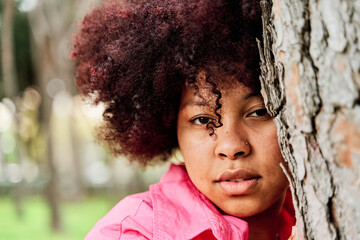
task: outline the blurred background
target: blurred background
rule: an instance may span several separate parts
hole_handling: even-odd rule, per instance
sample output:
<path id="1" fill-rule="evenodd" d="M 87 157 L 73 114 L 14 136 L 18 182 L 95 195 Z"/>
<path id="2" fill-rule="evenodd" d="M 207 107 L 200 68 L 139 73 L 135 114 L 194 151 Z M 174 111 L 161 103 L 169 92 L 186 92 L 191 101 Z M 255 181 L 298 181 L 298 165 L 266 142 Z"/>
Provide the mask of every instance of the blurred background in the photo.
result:
<path id="1" fill-rule="evenodd" d="M 17 240 L 82 239 L 99 218 L 103 216 L 111 207 L 128 194 L 147 190 L 149 184 L 155 183 L 166 170 L 167 166 L 157 167 L 150 167 L 143 171 L 129 165 L 126 159 L 120 157 L 114 158 L 94 140 L 94 129 L 101 122 L 103 106 L 93 106 L 83 101 L 78 95 L 73 83 L 74 77 L 74 67 L 69 58 L 72 37 L 85 13 L 93 7 L 99 0 L 0 0 L 0 34 L 1 38 L 0 81 L 0 240 Z"/>

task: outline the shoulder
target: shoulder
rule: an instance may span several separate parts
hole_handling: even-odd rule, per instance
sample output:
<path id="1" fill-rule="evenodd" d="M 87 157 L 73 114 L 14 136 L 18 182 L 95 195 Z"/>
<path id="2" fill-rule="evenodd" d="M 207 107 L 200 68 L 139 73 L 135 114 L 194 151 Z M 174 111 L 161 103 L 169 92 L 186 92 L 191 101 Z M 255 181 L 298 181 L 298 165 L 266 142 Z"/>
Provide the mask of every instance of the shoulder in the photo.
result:
<path id="1" fill-rule="evenodd" d="M 103 218 L 99 220 L 86 236 L 84 240 L 96 240 L 100 239 L 105 240 L 114 240 L 123 239 L 123 237 L 134 239 L 152 239 L 153 217 L 153 208 L 149 191 L 142 193 L 131 195 L 123 199 L 110 210 Z"/>

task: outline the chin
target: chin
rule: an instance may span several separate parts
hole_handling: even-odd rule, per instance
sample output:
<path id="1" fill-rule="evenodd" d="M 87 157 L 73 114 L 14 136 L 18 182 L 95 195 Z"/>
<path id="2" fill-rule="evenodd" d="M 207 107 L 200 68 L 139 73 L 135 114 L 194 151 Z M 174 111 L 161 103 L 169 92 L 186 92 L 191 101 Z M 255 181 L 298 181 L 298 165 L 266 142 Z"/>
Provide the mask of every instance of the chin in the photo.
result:
<path id="1" fill-rule="evenodd" d="M 230 204 L 233 206 L 221 206 L 222 212 L 226 214 L 241 218 L 246 218 L 254 216 L 259 214 L 266 210 L 262 205 L 259 206 L 252 204 L 241 203 L 241 201 L 235 204 Z"/>

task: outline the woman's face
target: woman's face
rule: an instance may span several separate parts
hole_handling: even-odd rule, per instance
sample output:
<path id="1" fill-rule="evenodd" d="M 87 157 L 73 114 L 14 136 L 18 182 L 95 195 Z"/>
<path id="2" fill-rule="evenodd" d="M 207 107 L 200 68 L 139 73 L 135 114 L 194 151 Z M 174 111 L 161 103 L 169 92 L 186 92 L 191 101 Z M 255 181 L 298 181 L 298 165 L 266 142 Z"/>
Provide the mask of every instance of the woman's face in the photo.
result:
<path id="1" fill-rule="evenodd" d="M 217 119 L 214 112 L 216 96 L 211 93 L 211 87 L 203 81 L 197 81 L 199 89 L 196 95 L 194 88 L 185 87 L 182 94 L 177 123 L 177 134 L 180 149 L 184 158 L 186 169 L 194 185 L 211 201 L 225 213 L 239 217 L 250 217 L 269 210 L 279 211 L 281 207 L 288 184 L 287 180 L 279 164 L 283 161 L 277 140 L 276 127 L 271 117 L 267 114 L 262 98 L 251 90 L 240 83 L 234 83 L 229 87 L 221 88 L 222 97 L 220 102 L 222 106 L 220 110 L 222 126 L 215 129 L 215 134 L 210 136 L 206 124 Z"/>

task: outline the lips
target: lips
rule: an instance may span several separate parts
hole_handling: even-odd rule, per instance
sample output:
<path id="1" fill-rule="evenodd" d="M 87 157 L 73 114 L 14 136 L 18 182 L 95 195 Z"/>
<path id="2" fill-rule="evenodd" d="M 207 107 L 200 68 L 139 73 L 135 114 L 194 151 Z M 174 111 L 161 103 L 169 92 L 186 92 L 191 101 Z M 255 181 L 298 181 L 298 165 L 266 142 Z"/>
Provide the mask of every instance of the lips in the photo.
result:
<path id="1" fill-rule="evenodd" d="M 236 169 L 234 170 L 227 170 L 222 173 L 217 179 L 215 183 L 219 184 L 219 185 L 223 192 L 227 195 L 245 195 L 251 193 L 251 191 L 256 185 L 261 177 L 261 176 L 253 172 L 243 169 Z"/>
<path id="2" fill-rule="evenodd" d="M 256 174 L 244 169 L 236 169 L 234 170 L 227 170 L 222 173 L 218 178 L 216 181 L 218 182 L 223 181 L 232 181 L 237 179 L 242 180 L 246 180 L 261 177 L 257 174 Z"/>

